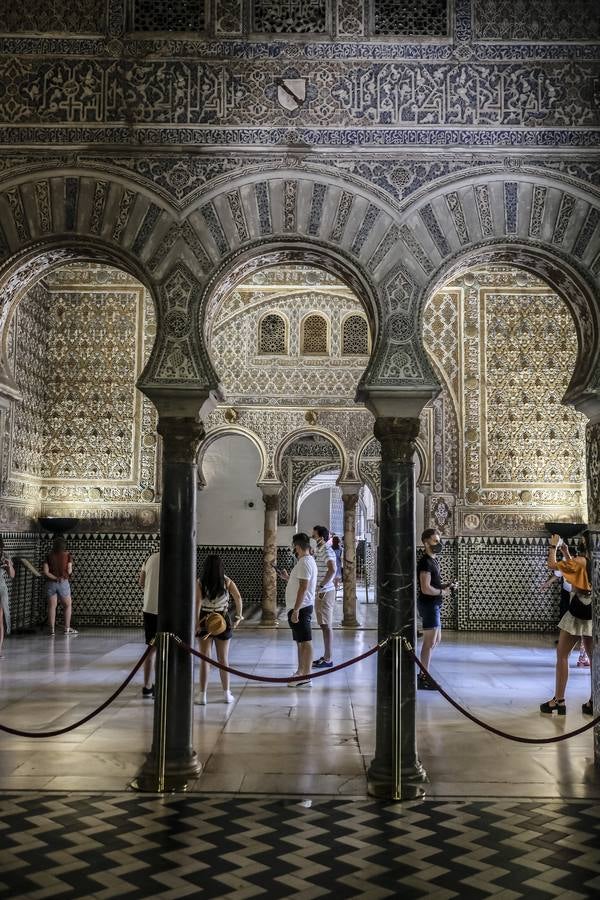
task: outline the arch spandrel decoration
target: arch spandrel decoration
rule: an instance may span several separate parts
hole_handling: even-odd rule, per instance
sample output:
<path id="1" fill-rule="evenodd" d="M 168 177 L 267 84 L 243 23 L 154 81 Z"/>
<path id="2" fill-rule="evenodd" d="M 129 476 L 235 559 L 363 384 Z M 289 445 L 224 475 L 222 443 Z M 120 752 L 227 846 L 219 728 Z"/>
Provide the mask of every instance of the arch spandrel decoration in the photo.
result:
<path id="1" fill-rule="evenodd" d="M 530 266 L 568 302 L 578 324 L 581 349 L 577 373 L 567 395 L 570 401 L 600 390 L 596 352 L 600 330 L 596 294 L 600 270 L 600 208 L 592 194 L 563 181 L 516 169 L 504 169 L 433 185 L 401 211 L 374 189 L 347 181 L 334 170 L 314 172 L 300 164 L 230 177 L 227 183 L 213 184 L 183 211 L 129 178 L 87 168 L 28 171 L 6 180 L 0 191 L 0 260 L 10 261 L 1 283 L 3 302 L 14 303 L 16 285 L 11 277 L 14 261 L 32 250 L 43 256 L 46 241 L 68 248 L 73 241 L 87 239 L 123 255 L 145 273 L 144 281 L 158 301 L 158 343 L 140 383 L 143 389 L 174 387 L 201 394 L 218 387 L 218 376 L 200 337 L 209 325 L 216 291 L 240 276 L 240 270 L 265 252 L 282 252 L 282 261 L 289 261 L 289 252 L 323 267 L 333 266 L 363 300 L 374 336 L 373 352 L 359 389 L 362 397 L 378 389 L 434 395 L 438 386 L 421 344 L 421 315 L 426 299 L 448 274 L 481 258 L 478 254 L 499 254 L 512 264 Z M 177 279 L 188 281 L 186 302 L 172 301 L 183 289 L 174 286 Z M 188 316 L 186 336 L 183 317 Z"/>
<path id="2" fill-rule="evenodd" d="M 408 254 L 401 278 L 411 270 L 420 269 L 417 287 L 407 304 L 417 311 L 419 340 L 422 332 L 421 314 L 428 299 L 449 277 L 469 267 L 489 262 L 499 262 L 527 269 L 545 280 L 565 301 L 571 310 L 578 330 L 579 358 L 565 401 L 576 402 L 588 392 L 598 392 L 598 337 L 600 333 L 600 311 L 596 300 L 600 275 L 600 205 L 594 192 L 586 193 L 583 187 L 542 176 L 537 172 L 521 172 L 517 169 L 464 177 L 442 187 L 431 184 L 405 212 L 401 229 L 402 242 Z M 403 314 L 390 318 L 388 332 L 402 331 L 408 341 L 415 336 Z M 399 293 L 407 297 L 407 284 L 403 281 Z M 387 359 L 380 376 L 386 377 Z"/>

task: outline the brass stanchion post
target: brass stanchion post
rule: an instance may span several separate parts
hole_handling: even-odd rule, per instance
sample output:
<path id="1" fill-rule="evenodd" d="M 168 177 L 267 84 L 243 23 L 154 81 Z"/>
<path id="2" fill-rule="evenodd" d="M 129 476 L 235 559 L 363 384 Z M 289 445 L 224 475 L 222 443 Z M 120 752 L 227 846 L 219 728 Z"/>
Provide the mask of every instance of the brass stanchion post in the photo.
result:
<path id="1" fill-rule="evenodd" d="M 393 799 L 398 800 L 402 799 L 401 790 L 401 724 L 401 663 L 400 659 L 401 649 L 399 635 L 394 635 L 392 645 L 392 726 L 391 733 L 393 745 L 392 750 L 393 772 Z"/>
<path id="2" fill-rule="evenodd" d="M 157 635 L 158 641 L 158 664 L 157 677 L 158 687 L 156 702 L 158 706 L 158 725 L 156 737 L 157 775 L 157 788 L 160 793 L 165 791 L 165 778 L 167 743 L 167 707 L 168 671 L 170 634 L 166 632 L 161 632 Z"/>

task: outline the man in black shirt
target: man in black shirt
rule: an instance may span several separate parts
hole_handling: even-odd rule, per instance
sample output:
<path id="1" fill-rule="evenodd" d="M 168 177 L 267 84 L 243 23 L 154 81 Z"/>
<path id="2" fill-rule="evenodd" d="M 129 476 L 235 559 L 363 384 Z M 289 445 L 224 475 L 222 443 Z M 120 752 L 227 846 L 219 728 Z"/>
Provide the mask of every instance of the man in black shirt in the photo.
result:
<path id="1" fill-rule="evenodd" d="M 432 652 L 441 641 L 441 621 L 440 612 L 443 600 L 448 595 L 450 588 L 456 587 L 455 583 L 442 583 L 439 563 L 436 556 L 442 548 L 440 531 L 433 528 L 427 528 L 422 534 L 422 542 L 424 546 L 424 553 L 417 566 L 418 584 L 417 608 L 423 622 L 423 639 L 420 658 L 423 665 L 429 669 Z M 435 690 L 434 686 L 420 671 L 417 678 L 417 688 L 427 690 Z"/>

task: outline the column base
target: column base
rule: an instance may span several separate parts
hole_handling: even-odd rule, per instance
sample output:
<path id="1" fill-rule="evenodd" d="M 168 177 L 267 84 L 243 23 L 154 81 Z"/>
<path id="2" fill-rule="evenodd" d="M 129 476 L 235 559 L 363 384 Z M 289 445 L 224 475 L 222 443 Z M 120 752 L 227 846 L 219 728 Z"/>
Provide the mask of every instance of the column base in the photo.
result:
<path id="1" fill-rule="evenodd" d="M 418 759 L 414 765 L 402 769 L 399 795 L 397 794 L 392 773 L 387 769 L 380 769 L 375 762 L 371 764 L 367 773 L 367 790 L 369 795 L 378 799 L 397 800 L 412 800 L 424 798 L 426 791 L 425 786 L 428 782 L 427 773 Z"/>
<path id="2" fill-rule="evenodd" d="M 189 782 L 194 781 L 201 773 L 202 765 L 198 759 L 196 752 L 192 750 L 192 754 L 184 758 L 166 763 L 163 785 L 158 770 L 158 760 L 152 753 L 148 754 L 147 758 L 135 779 L 130 784 L 131 788 L 136 791 L 157 793 L 168 792 L 181 792 L 187 790 Z"/>
<path id="3" fill-rule="evenodd" d="M 360 627 L 361 623 L 354 617 L 347 617 L 345 615 L 341 623 L 341 627 Z"/>
<path id="4" fill-rule="evenodd" d="M 261 618 L 259 624 L 262 627 L 278 627 L 279 623 L 278 619 L 274 613 L 262 611 Z"/>

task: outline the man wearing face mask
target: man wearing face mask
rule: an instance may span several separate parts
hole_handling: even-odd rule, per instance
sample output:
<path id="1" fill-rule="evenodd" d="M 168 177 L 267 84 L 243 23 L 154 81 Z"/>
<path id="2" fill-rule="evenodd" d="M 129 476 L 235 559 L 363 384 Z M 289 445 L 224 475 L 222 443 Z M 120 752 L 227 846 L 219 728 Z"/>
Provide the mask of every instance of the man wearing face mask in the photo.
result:
<path id="1" fill-rule="evenodd" d="M 427 528 L 422 534 L 422 542 L 424 546 L 424 553 L 417 566 L 418 586 L 417 608 L 423 622 L 423 639 L 420 659 L 425 668 L 429 669 L 432 652 L 441 641 L 441 618 L 440 613 L 443 599 L 448 596 L 450 588 L 457 586 L 452 582 L 442 583 L 439 563 L 436 557 L 442 548 L 440 531 L 433 528 Z M 425 690 L 436 690 L 435 686 L 419 671 L 417 678 L 417 688 Z"/>

